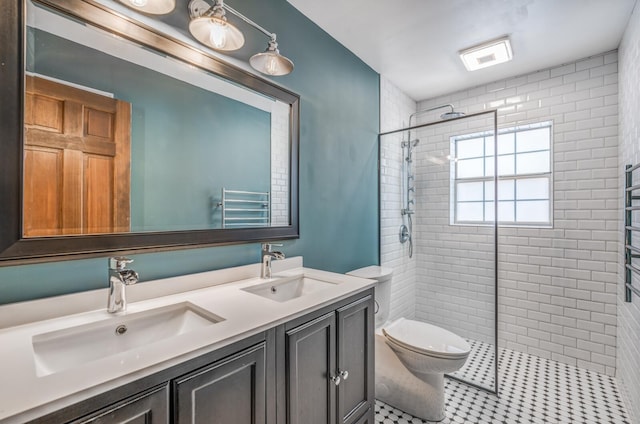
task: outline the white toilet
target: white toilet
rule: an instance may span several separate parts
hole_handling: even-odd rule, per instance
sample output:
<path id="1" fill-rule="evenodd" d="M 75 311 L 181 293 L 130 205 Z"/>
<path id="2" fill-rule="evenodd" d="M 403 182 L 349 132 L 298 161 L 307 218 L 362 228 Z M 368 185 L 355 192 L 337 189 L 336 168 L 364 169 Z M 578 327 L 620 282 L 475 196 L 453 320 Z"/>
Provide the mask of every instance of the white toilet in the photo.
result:
<path id="1" fill-rule="evenodd" d="M 444 419 L 444 374 L 456 371 L 463 366 L 471 350 L 470 345 L 462 338 L 455 334 L 434 325 L 402 318 L 389 322 L 392 269 L 376 266 L 370 266 L 349 272 L 348 275 L 377 280 L 375 288 L 376 313 L 375 318 L 376 327 L 375 342 L 376 365 L 375 370 L 375 384 L 376 398 L 416 417 L 429 421 L 439 421 Z"/>

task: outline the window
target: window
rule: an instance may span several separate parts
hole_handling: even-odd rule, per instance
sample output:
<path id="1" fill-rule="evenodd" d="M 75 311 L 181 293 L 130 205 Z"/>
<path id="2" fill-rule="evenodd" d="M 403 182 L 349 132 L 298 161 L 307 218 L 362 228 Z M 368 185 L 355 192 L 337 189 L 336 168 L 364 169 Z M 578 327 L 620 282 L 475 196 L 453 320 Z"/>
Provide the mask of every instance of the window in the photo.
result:
<path id="1" fill-rule="evenodd" d="M 498 218 L 500 224 L 524 226 L 551 226 L 551 121 L 536 124 L 500 130 L 497 138 L 498 206 Z M 451 165 L 452 182 L 451 203 L 452 224 L 475 224 L 490 223 L 494 221 L 494 141 L 493 132 L 456 136 L 451 138 L 451 149 L 455 158 Z"/>

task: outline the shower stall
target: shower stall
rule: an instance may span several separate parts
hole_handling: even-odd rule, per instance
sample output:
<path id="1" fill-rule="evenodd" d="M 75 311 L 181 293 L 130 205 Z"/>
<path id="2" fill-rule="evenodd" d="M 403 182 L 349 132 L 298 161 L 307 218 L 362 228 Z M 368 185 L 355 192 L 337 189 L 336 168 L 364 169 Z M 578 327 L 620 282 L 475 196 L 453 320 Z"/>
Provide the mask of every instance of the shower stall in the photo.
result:
<path id="1" fill-rule="evenodd" d="M 394 230 L 385 226 L 382 230 L 381 250 L 402 248 L 406 255 L 403 264 L 382 264 L 394 266 L 394 275 L 411 273 L 412 281 L 412 307 L 396 307 L 395 317 L 402 316 L 436 325 L 465 338 L 473 348 L 464 368 L 448 376 L 494 393 L 498 392 L 497 363 L 497 246 L 498 228 L 494 213 L 498 209 L 497 152 L 497 111 L 489 111 L 466 116 L 455 111 L 451 104 L 418 111 L 410 116 L 408 127 L 380 134 L 380 179 L 381 217 L 398 214 L 402 223 Z M 427 114 L 446 108 L 451 110 L 441 115 Z"/>

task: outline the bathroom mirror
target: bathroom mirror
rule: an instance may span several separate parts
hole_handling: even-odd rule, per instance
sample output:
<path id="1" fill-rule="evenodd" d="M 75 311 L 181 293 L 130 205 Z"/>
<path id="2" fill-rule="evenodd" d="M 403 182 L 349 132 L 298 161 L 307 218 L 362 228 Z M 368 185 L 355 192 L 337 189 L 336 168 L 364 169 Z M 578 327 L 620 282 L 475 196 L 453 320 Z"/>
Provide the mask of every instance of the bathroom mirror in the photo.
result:
<path id="1" fill-rule="evenodd" d="M 3 58 L 12 59 L 19 69 L 5 69 L 13 72 L 2 91 L 19 110 L 7 110 L 0 120 L 4 135 L 1 160 L 8 184 L 2 189 L 0 263 L 103 254 L 114 250 L 142 251 L 298 237 L 297 195 L 298 95 L 217 58 L 215 54 L 192 43 L 178 28 L 128 11 L 107 0 L 44 0 L 26 3 L 26 17 L 19 7 L 2 16 Z"/>

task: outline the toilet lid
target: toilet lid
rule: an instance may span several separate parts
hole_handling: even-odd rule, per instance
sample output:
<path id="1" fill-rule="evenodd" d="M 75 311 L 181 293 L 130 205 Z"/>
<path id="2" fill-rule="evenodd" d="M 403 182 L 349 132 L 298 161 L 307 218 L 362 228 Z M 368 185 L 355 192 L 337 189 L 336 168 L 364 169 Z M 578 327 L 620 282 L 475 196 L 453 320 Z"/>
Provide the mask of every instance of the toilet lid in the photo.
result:
<path id="1" fill-rule="evenodd" d="M 435 355 L 446 358 L 465 357 L 469 354 L 471 347 L 463 338 L 451 332 L 436 326 L 426 323 L 401 318 L 382 328 L 382 332 L 388 340 L 410 350 L 429 355 Z"/>

